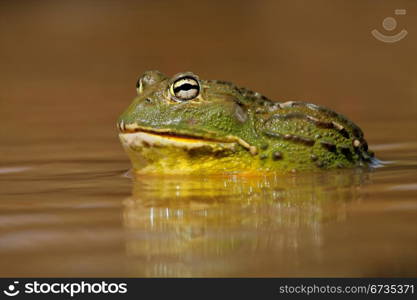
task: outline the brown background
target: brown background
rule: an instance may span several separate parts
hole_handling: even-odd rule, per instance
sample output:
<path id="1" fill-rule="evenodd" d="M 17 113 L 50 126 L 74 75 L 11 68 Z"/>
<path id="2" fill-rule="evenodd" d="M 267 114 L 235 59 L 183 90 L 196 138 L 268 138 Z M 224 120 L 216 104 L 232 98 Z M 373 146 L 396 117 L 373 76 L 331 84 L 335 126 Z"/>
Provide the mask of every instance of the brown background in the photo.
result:
<path id="1" fill-rule="evenodd" d="M 195 72 L 203 78 L 228 80 L 260 92 L 277 101 L 302 100 L 328 106 L 348 116 L 363 127 L 370 142 L 395 141 L 408 139 L 416 128 L 417 94 L 417 38 L 417 2 L 410 1 L 1 1 L 0 6 L 0 115 L 2 122 L 0 134 L 4 145 L 19 141 L 30 143 L 34 140 L 47 139 L 108 137 L 114 140 L 114 151 L 120 151 L 113 122 L 134 96 L 136 77 L 146 70 L 157 69 L 169 75 L 186 70 Z M 375 39 L 369 32 L 375 28 L 386 34 L 380 22 L 386 17 L 392 15 L 395 8 L 407 8 L 407 16 L 396 16 L 398 24 L 395 34 L 404 27 L 409 33 L 405 39 L 395 44 L 386 44 Z"/>

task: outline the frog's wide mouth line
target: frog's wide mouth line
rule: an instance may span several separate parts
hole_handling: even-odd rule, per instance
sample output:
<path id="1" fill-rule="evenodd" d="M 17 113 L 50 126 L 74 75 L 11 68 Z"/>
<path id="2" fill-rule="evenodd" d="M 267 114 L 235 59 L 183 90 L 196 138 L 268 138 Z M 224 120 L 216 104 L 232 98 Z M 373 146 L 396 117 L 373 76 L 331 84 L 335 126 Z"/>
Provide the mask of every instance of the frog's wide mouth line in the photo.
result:
<path id="1" fill-rule="evenodd" d="M 135 126 L 133 127 L 128 125 L 124 126 L 118 124 L 119 130 L 119 137 L 124 145 L 140 147 L 141 146 L 174 146 L 190 148 L 195 148 L 207 145 L 211 146 L 215 145 L 227 148 L 235 148 L 236 144 L 238 144 L 254 155 L 257 153 L 257 148 L 251 145 L 239 138 L 232 136 L 217 139 L 211 137 L 195 136 L 188 134 L 173 132 L 166 129 L 158 129 L 160 130 L 144 128 Z"/>
<path id="2" fill-rule="evenodd" d="M 194 136 L 189 134 L 177 133 L 165 130 L 159 130 L 161 131 L 145 129 L 139 128 L 137 128 L 133 130 L 126 129 L 123 131 L 121 131 L 121 134 L 128 134 L 145 133 L 145 134 L 157 136 L 169 139 L 177 139 L 191 142 L 195 142 L 197 141 L 199 142 L 204 141 L 209 142 L 224 143 L 228 143 L 232 142 L 232 141 L 225 139 L 217 139 L 208 137 Z"/>
<path id="3" fill-rule="evenodd" d="M 208 139 L 201 139 L 193 137 L 187 136 L 169 134 L 163 133 L 157 133 L 141 131 L 130 133 L 120 133 L 119 137 L 123 145 L 132 149 L 138 148 L 161 147 L 165 147 L 170 146 L 170 147 L 190 149 L 205 147 L 206 146 L 226 149 L 235 150 L 236 144 L 235 142 L 216 141 Z"/>

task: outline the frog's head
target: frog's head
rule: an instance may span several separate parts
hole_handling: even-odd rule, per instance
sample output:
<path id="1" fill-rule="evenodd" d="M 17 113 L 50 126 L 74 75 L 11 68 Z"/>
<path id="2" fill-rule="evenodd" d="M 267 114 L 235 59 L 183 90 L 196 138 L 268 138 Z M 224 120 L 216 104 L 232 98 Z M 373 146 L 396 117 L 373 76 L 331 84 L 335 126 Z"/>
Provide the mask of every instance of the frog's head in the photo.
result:
<path id="1" fill-rule="evenodd" d="M 147 71 L 137 80 L 137 96 L 118 121 L 119 136 L 137 171 L 148 167 L 147 171 L 166 172 L 170 168 L 182 168 L 188 173 L 190 168 L 205 168 L 212 157 L 213 163 L 225 160 L 237 155 L 256 155 L 257 147 L 252 141 L 257 141 L 253 123 L 253 113 L 246 104 L 246 99 L 240 89 L 227 82 L 202 80 L 195 74 L 189 72 L 177 74 L 172 79 L 157 71 Z M 177 166 L 169 165 L 176 162 Z"/>

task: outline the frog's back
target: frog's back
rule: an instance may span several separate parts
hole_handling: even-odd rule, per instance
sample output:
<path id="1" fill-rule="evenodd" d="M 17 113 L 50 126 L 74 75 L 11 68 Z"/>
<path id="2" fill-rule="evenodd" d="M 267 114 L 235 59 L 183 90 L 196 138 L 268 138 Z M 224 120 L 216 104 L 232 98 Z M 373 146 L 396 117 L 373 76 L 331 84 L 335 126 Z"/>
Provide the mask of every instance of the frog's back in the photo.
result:
<path id="1" fill-rule="evenodd" d="M 295 101 L 280 103 L 272 103 L 256 109 L 257 121 L 257 131 L 268 140 L 263 151 L 260 155 L 266 159 L 270 158 L 282 165 L 278 168 L 299 170 L 339 168 L 365 165 L 373 161 L 373 153 L 368 150 L 368 146 L 361 129 L 345 117 L 327 108 L 308 103 Z"/>
<path id="2" fill-rule="evenodd" d="M 346 117 L 331 110 L 317 105 L 299 101 L 277 102 L 273 101 L 261 94 L 245 88 L 236 86 L 231 82 L 212 80 L 206 82 L 219 91 L 225 91 L 230 94 L 248 111 L 253 112 L 255 130 L 258 136 L 258 151 L 257 155 L 260 162 L 261 168 L 269 170 L 306 170 L 340 168 L 366 165 L 374 161 L 372 152 L 368 150 L 368 145 L 360 128 Z"/>

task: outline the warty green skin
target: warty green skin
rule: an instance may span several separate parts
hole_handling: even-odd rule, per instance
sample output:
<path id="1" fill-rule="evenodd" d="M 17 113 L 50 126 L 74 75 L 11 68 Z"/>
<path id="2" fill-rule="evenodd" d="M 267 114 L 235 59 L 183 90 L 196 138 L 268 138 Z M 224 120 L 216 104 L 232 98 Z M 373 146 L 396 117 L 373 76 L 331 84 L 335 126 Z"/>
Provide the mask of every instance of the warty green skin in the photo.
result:
<path id="1" fill-rule="evenodd" d="M 361 129 L 345 117 L 326 108 L 302 102 L 274 102 L 260 94 L 237 86 L 231 83 L 217 80 L 200 80 L 200 92 L 197 98 L 185 101 L 174 101 L 170 94 L 170 87 L 173 82 L 184 74 L 182 73 L 170 78 L 157 71 L 148 71 L 139 79 L 138 94 L 131 104 L 118 120 L 118 129 L 123 133 L 136 131 L 163 132 L 177 136 L 195 137 L 204 140 L 224 142 L 234 142 L 238 145 L 236 151 L 227 151 L 228 161 L 239 161 L 233 172 L 238 171 L 240 165 L 244 171 L 281 172 L 341 168 L 367 165 L 372 162 L 373 153 L 369 151 Z M 206 151 L 201 155 L 213 156 L 215 152 Z M 227 165 L 223 169 L 227 173 Z"/>

